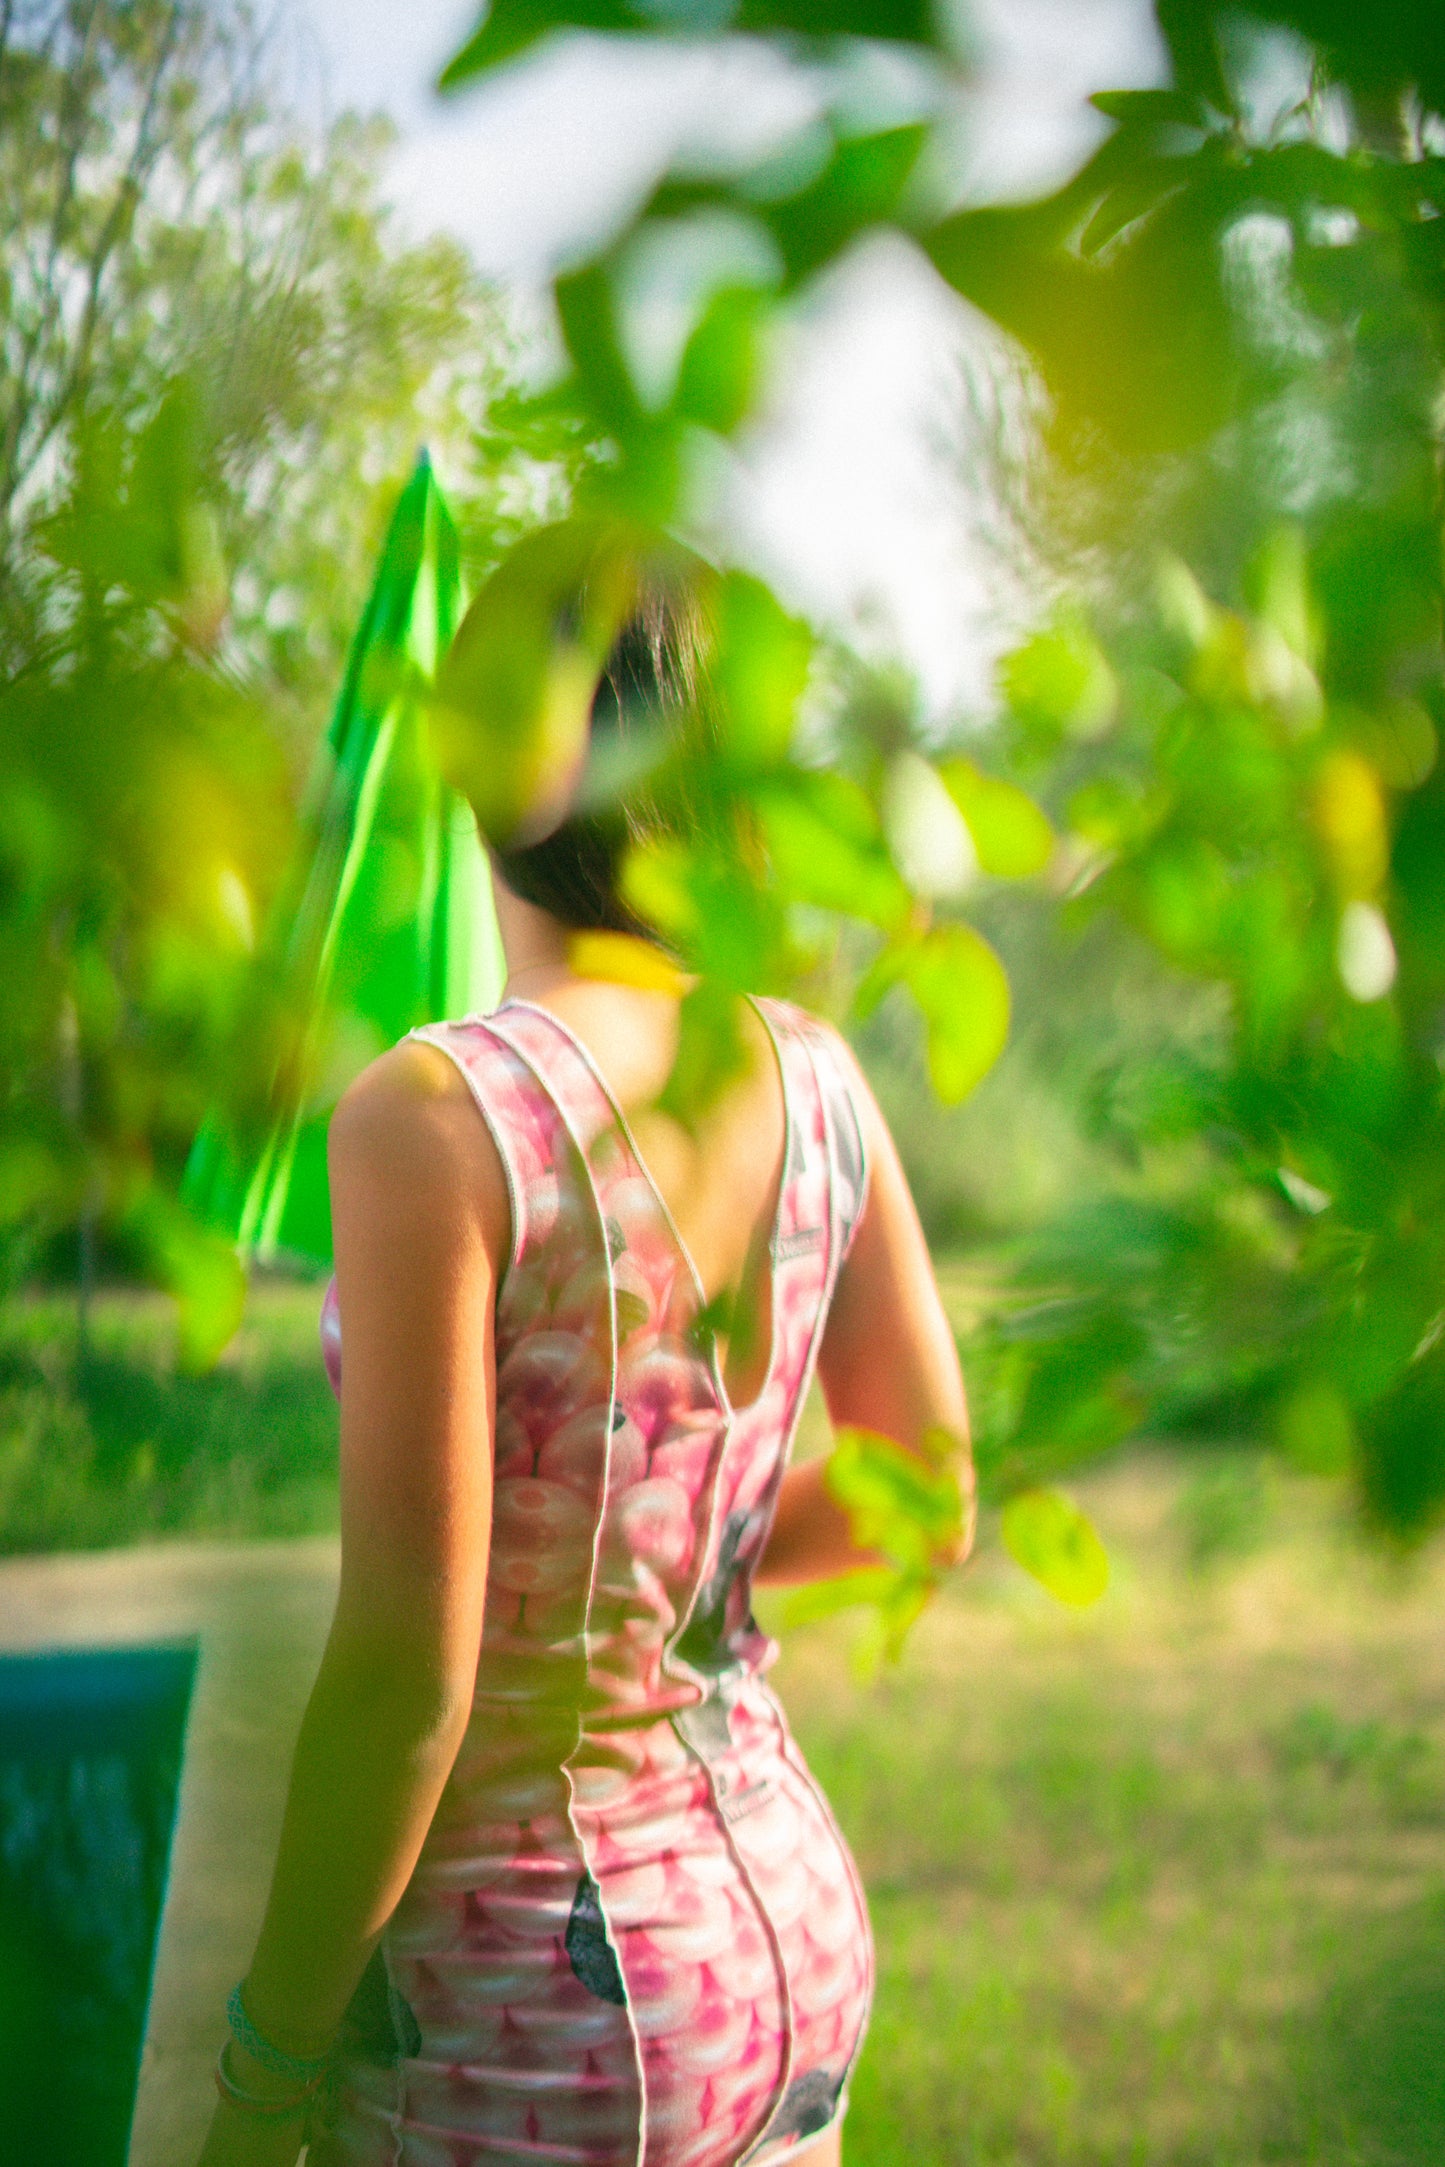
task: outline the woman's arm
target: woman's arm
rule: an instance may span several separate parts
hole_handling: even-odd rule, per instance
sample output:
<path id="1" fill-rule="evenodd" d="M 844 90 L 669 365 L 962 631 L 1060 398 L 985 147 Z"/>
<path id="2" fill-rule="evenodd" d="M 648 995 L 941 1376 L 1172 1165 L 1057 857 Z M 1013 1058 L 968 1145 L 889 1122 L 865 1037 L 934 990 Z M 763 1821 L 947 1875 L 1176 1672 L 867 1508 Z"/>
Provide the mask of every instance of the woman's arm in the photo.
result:
<path id="1" fill-rule="evenodd" d="M 301 1728 L 268 1907 L 244 1993 L 253 2024 L 285 2052 L 306 2057 L 328 2047 L 378 1937 L 409 1879 L 469 1718 L 480 1641 L 490 1529 L 494 1287 L 509 1235 L 509 1206 L 497 1150 L 453 1066 L 435 1050 L 407 1043 L 373 1066 L 344 1099 L 331 1125 L 329 1156 L 343 1360 L 341 1419 L 342 1572 L 334 1622 Z M 265 2167 L 295 2160 L 301 2118 L 288 2130 L 222 2104 L 202 2158 L 203 2167 Z M 287 2089 L 233 2044 L 228 2065 L 245 2089 L 270 2096 Z"/>
<path id="2" fill-rule="evenodd" d="M 953 1563 L 965 1556 L 972 1540 L 974 1486 L 964 1387 L 956 1346 L 941 1303 L 926 1243 L 893 1140 L 872 1095 L 855 1071 L 854 1089 L 871 1169 L 867 1202 L 836 1289 L 819 1356 L 818 1373 L 833 1426 L 873 1429 L 908 1448 L 919 1449 L 930 1429 L 943 1428 L 959 1439 L 953 1463 L 966 1501 L 966 1529 Z M 781 1487 L 773 1527 L 757 1576 L 760 1582 L 795 1583 L 842 1574 L 877 1560 L 853 1546 L 847 1514 L 825 1488 L 825 1458 L 789 1470 Z"/>

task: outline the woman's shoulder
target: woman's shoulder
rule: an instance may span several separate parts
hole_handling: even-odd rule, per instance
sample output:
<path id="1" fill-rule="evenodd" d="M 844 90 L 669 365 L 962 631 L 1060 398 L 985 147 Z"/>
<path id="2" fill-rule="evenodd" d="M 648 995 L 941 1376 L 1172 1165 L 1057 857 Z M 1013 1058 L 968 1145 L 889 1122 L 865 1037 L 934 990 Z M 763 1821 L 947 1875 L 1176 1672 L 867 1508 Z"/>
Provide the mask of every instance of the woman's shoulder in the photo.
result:
<path id="1" fill-rule="evenodd" d="M 331 1169 L 401 1181 L 447 1182 L 460 1178 L 485 1181 L 491 1172 L 501 1184 L 500 1161 L 486 1124 L 478 1120 L 468 1084 L 454 1060 L 437 1044 L 411 1034 L 367 1065 L 345 1090 L 331 1117 L 328 1140 Z"/>
<path id="2" fill-rule="evenodd" d="M 385 1125 L 411 1117 L 457 1096 L 461 1088 L 454 1064 L 441 1049 L 426 1039 L 411 1033 L 365 1066 L 344 1091 L 333 1114 L 332 1129 L 347 1133 L 355 1128 L 364 1132 L 374 1124 Z"/>

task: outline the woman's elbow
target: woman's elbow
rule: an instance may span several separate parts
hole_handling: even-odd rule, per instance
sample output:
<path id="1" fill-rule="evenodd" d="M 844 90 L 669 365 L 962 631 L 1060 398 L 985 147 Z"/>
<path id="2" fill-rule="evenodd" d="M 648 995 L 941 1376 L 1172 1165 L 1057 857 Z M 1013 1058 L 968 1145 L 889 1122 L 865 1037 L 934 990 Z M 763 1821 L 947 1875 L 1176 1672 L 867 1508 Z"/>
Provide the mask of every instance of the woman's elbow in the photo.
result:
<path id="1" fill-rule="evenodd" d="M 317 1688 L 336 1717 L 367 1735 L 385 1737 L 409 1756 L 424 1761 L 436 1756 L 454 1758 L 472 1711 L 477 1654 L 450 1646 L 438 1636 L 415 1632 L 400 1632 L 382 1637 L 350 1635 L 331 1643 Z"/>

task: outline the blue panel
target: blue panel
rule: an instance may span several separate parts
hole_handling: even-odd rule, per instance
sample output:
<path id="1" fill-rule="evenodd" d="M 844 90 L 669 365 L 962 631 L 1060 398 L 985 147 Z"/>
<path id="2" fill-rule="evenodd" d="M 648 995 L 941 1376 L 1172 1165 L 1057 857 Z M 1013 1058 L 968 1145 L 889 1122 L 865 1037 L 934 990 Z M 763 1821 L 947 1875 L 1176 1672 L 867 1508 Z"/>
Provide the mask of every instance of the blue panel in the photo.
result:
<path id="1" fill-rule="evenodd" d="M 197 1652 L 190 1645 L 0 1657 L 0 2124 L 4 2156 L 59 2167 L 124 2167 L 178 1787 L 185 1722 Z"/>

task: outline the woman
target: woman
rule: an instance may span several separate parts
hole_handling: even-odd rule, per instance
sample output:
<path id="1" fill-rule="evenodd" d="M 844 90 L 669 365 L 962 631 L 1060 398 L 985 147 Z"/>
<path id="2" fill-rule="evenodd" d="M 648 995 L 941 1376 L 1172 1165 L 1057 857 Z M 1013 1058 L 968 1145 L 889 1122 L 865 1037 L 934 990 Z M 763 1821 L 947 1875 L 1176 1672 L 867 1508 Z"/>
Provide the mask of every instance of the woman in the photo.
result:
<path id="1" fill-rule="evenodd" d="M 641 931 L 617 891 L 622 832 L 576 814 L 541 843 L 493 856 L 507 983 L 491 1017 L 424 1029 L 372 1065 L 339 1106 L 329 1139 L 337 1277 L 324 1322 L 341 1380 L 342 1574 L 335 1620 L 302 1728 L 266 1920 L 218 2068 L 219 2103 L 201 2167 L 291 2167 L 309 2130 L 309 2166 L 574 2167 L 837 2167 L 847 2087 L 867 2018 L 872 1959 L 863 1897 L 848 1852 L 761 1676 L 774 1651 L 751 1619 L 751 1584 L 828 1578 L 864 1562 L 816 1461 L 784 1471 L 788 1444 L 815 1368 L 832 1418 L 917 1447 L 939 1425 L 955 1433 L 968 1491 L 963 1383 L 916 1216 L 883 1118 L 837 1035 L 785 1004 L 757 1002 L 740 1016 L 743 1067 L 689 1131 L 658 1109 L 678 1048 L 680 992 L 579 976 L 569 961 L 577 928 Z M 613 652 L 603 694 L 680 710 L 688 687 L 663 613 L 640 614 Z"/>

